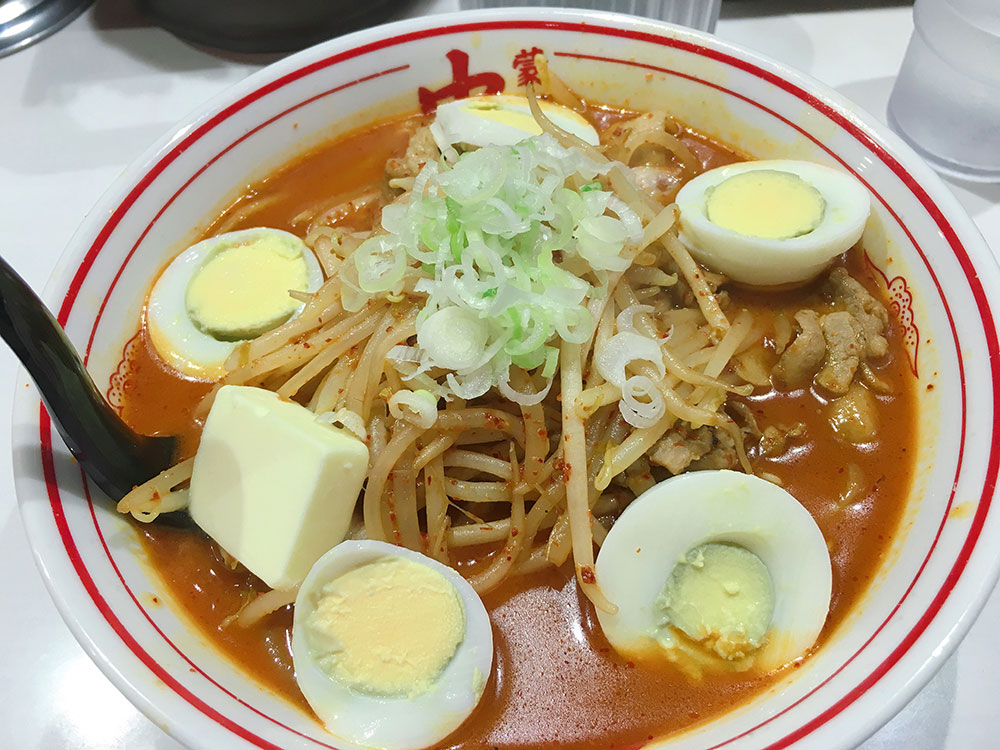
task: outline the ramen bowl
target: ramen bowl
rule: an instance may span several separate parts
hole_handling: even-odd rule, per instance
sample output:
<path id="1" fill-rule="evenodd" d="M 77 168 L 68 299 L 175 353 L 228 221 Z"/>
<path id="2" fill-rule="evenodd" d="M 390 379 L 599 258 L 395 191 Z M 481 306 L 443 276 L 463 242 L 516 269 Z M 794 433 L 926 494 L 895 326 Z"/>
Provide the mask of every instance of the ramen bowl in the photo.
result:
<path id="1" fill-rule="evenodd" d="M 852 747 L 890 718 L 928 680 L 964 635 L 996 581 L 1000 559 L 1000 528 L 993 497 L 1000 459 L 1000 357 L 992 301 L 1000 297 L 1000 273 L 975 226 L 930 169 L 887 129 L 840 96 L 806 76 L 747 50 L 691 30 L 625 16 L 578 11 L 516 9 L 437 16 L 380 27 L 333 40 L 273 64 L 234 87 L 182 122 L 124 173 L 84 221 L 47 287 L 46 298 L 114 405 L 121 391 L 123 353 L 132 341 L 150 282 L 172 256 L 195 240 L 244 185 L 260 179 L 295 155 L 348 129 L 395 114 L 433 109 L 437 102 L 492 87 L 513 90 L 535 75 L 531 54 L 543 51 L 561 76 L 588 100 L 637 109 L 663 108 L 703 133 L 758 157 L 817 161 L 852 173 L 870 190 L 873 210 L 864 239 L 866 262 L 883 285 L 904 338 L 908 365 L 916 381 L 919 431 L 912 487 L 898 531 L 866 595 L 817 652 L 745 705 L 649 746 L 687 748 Z M 57 437 L 33 389 L 18 388 L 14 430 L 16 486 L 24 523 L 45 582 L 72 631 L 113 682 L 161 728 L 193 748 L 330 748 L 338 745 L 314 719 L 258 684 L 219 652 L 184 618 L 143 556 L 134 528 L 83 475 Z"/>

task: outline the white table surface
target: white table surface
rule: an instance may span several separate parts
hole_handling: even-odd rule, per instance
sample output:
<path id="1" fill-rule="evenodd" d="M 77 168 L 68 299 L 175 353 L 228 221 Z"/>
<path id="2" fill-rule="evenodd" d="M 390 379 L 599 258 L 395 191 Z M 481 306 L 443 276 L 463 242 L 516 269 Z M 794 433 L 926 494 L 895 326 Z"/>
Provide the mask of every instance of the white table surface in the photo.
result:
<path id="1" fill-rule="evenodd" d="M 0 60 L 0 253 L 38 290 L 81 219 L 121 169 L 187 112 L 268 60 L 218 53 L 193 47 L 144 22 L 126 0 L 102 0 L 68 27 L 33 47 Z M 180 746 L 135 710 L 93 665 L 65 627 L 49 599 L 33 563 L 16 506 L 12 479 L 9 421 L 17 367 L 8 350 L 0 346 L 0 497 L 0 691 L 0 748 L 97 750 L 132 749 L 179 750 Z M 884 120 L 885 105 L 912 29 L 911 8 L 861 2 L 726 0 L 717 35 L 746 45 L 815 75 Z M 904 711 L 862 746 L 865 750 L 905 748 L 909 750 L 961 750 L 1000 747 L 1000 715 L 995 702 L 1000 690 L 1000 641 L 1000 594 L 995 593 L 962 646 Z M 1000 255 L 1000 185 L 948 182 L 988 240 Z M 421 0 L 405 3 L 404 15 L 454 10 L 458 0 Z M 841 8 L 831 12 L 782 12 L 825 5 Z"/>

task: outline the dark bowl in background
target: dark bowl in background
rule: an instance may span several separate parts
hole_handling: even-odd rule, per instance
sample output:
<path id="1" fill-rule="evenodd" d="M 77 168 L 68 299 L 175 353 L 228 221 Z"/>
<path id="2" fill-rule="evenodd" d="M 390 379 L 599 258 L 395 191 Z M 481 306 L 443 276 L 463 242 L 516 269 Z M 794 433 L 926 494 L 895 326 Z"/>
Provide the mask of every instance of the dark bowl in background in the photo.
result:
<path id="1" fill-rule="evenodd" d="M 387 21 L 408 2 L 396 0 L 260 0 L 136 0 L 136 5 L 151 21 L 186 40 L 208 46 L 241 53 L 269 53 L 294 51 L 348 32 Z"/>

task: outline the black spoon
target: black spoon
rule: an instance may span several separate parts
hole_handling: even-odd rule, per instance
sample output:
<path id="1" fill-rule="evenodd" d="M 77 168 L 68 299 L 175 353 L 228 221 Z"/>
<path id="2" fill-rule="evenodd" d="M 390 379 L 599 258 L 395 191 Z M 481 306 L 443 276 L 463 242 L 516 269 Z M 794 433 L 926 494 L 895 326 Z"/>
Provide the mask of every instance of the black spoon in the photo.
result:
<path id="1" fill-rule="evenodd" d="M 174 436 L 153 437 L 136 434 L 108 404 L 86 370 L 80 357 L 61 327 L 41 300 L 4 259 L 0 257 L 0 335 L 27 369 L 41 394 L 44 403 L 65 443 L 90 478 L 112 499 L 119 500 L 135 486 L 141 484 L 171 465 L 176 443 Z"/>

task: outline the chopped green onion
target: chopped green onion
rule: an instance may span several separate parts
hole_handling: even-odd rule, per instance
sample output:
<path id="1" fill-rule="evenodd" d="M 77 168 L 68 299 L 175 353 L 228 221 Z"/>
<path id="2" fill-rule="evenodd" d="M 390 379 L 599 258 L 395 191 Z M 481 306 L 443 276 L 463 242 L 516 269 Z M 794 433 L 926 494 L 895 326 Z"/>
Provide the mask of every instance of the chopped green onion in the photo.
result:
<path id="1" fill-rule="evenodd" d="M 419 173 L 408 198 L 384 208 L 381 226 L 387 233 L 367 239 L 354 254 L 358 287 L 369 295 L 398 293 L 409 273 L 415 291 L 428 295 L 417 321 L 417 345 L 424 354 L 419 373 L 438 367 L 452 372 L 446 378 L 451 393 L 465 399 L 487 392 L 491 386 L 532 400 L 539 395 L 520 394 L 508 385 L 511 364 L 552 378 L 557 368 L 559 340 L 582 344 L 592 336 L 595 322 L 587 309 L 587 300 L 605 296 L 608 274 L 629 267 L 622 250 L 642 239 L 642 226 L 637 215 L 595 178 L 611 168 L 574 149 L 565 148 L 547 134 L 527 139 L 512 147 L 485 147 L 463 153 L 454 160 L 429 162 Z M 569 187 L 585 182 L 579 190 Z"/>
<path id="2" fill-rule="evenodd" d="M 542 376 L 548 378 L 553 376 L 557 367 L 559 358 L 559 350 L 553 347 L 544 347 L 547 348 L 544 365 L 542 371 Z"/>
<path id="3" fill-rule="evenodd" d="M 474 312 L 462 307 L 454 306 L 443 308 L 426 318 L 418 331 L 418 346 L 428 354 L 435 365 L 452 370 L 461 371 L 476 367 L 479 356 L 486 348 L 489 332 L 487 323 L 476 316 Z"/>
<path id="4" fill-rule="evenodd" d="M 436 421 L 438 416 L 437 403 L 438 398 L 428 391 L 423 389 L 412 391 L 403 388 L 393 394 L 388 403 L 390 415 L 398 419 L 410 422 L 424 429 L 429 429 Z"/>
<path id="5" fill-rule="evenodd" d="M 397 283 L 401 280 L 406 269 L 406 251 L 391 235 L 375 235 L 361 244 L 353 255 L 358 273 L 358 280 L 361 290 L 370 293 L 391 292 Z"/>

